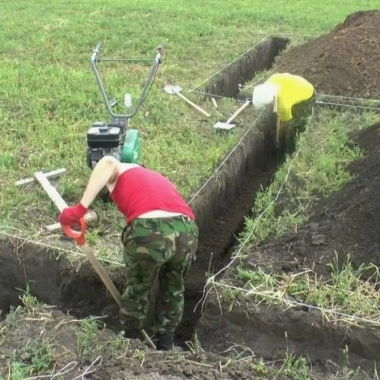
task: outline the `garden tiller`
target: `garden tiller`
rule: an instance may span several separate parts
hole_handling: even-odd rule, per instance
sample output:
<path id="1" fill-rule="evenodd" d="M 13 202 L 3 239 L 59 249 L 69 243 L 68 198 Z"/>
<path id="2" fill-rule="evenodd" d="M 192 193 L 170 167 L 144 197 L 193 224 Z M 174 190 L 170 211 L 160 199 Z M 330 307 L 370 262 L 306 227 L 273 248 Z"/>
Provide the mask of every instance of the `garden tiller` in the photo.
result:
<path id="1" fill-rule="evenodd" d="M 158 67 L 162 61 L 163 47 L 160 45 L 157 49 L 155 59 L 138 59 L 98 58 L 101 43 L 98 43 L 91 57 L 91 64 L 100 90 L 108 112 L 112 119 L 107 123 L 96 121 L 87 132 L 87 164 L 90 169 L 93 169 L 99 160 L 104 156 L 109 155 L 114 157 L 121 162 L 132 163 L 141 163 L 141 144 L 138 130 L 129 128 L 129 120 L 137 113 L 145 99 L 154 80 Z M 112 109 L 118 102 L 116 98 L 109 100 L 105 90 L 97 68 L 97 63 L 101 61 L 153 61 L 153 65 L 136 106 L 132 113 L 124 114 L 115 114 Z M 129 111 L 132 102 L 130 94 L 126 93 L 124 96 L 124 105 Z"/>

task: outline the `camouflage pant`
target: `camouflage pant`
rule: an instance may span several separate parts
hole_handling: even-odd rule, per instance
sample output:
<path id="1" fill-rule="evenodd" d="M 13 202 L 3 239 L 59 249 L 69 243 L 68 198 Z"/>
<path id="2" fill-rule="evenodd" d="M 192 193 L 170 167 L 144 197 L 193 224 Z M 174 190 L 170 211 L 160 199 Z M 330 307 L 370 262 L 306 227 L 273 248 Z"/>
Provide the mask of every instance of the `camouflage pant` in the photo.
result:
<path id="1" fill-rule="evenodd" d="M 122 296 L 122 319 L 126 325 L 138 329 L 143 328 L 147 316 L 149 304 L 149 294 L 158 274 L 159 278 L 159 289 L 157 297 L 155 312 L 155 323 L 158 334 L 174 332 L 182 319 L 184 302 L 184 280 L 194 258 L 198 243 L 198 228 L 195 222 L 186 217 L 178 216 L 166 218 L 136 219 L 128 226 L 123 234 L 124 258 L 127 269 L 127 280 L 124 292 Z"/>

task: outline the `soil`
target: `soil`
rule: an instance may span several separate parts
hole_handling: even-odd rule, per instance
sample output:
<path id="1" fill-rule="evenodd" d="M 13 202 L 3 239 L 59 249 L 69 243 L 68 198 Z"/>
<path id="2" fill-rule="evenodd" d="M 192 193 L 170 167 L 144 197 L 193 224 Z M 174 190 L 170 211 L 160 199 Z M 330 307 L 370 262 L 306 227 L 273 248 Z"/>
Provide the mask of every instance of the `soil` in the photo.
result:
<path id="1" fill-rule="evenodd" d="M 276 71 L 301 75 L 311 82 L 319 93 L 350 97 L 380 99 L 380 65 L 378 64 L 380 57 L 380 14 L 379 10 L 359 11 L 348 16 L 343 23 L 338 25 L 330 32 L 310 41 L 305 44 L 291 48 L 276 58 Z"/>
<path id="2" fill-rule="evenodd" d="M 349 252 L 355 268 L 365 263 L 380 266 L 380 189 L 380 122 L 360 131 L 356 131 L 350 135 L 352 145 L 358 146 L 363 152 L 362 158 L 350 164 L 347 168 L 354 176 L 353 180 L 336 193 L 316 203 L 312 209 L 308 223 L 298 227 L 297 231 L 276 239 L 269 239 L 260 246 L 251 250 L 240 263 L 246 268 L 255 268 L 260 267 L 276 273 L 296 273 L 312 268 L 320 276 L 328 276 L 330 268 L 326 265 L 333 262 L 337 252 L 340 266 Z M 318 378 L 324 378 L 322 373 L 330 373 L 343 367 L 342 351 L 347 347 L 349 354 L 348 364 L 350 368 L 360 367 L 368 373 L 373 373 L 373 362 L 380 362 L 380 330 L 375 327 L 360 327 L 344 325 L 327 325 L 320 313 L 308 307 L 297 307 L 286 309 L 279 306 L 259 304 L 245 299 L 235 299 L 236 303 L 232 306 L 212 294 L 203 307 L 202 318 L 196 328 L 203 348 L 209 350 L 217 348 L 222 351 L 233 345 L 240 345 L 252 349 L 256 355 L 265 357 L 266 360 L 278 360 L 288 349 L 295 355 L 306 355 L 314 369 L 319 370 Z M 223 278 L 228 279 L 231 272 L 227 271 Z M 368 276 L 374 274 L 370 271 L 366 272 Z"/>
<path id="3" fill-rule="evenodd" d="M 193 263 L 186 280 L 185 302 L 184 317 L 176 332 L 178 344 L 190 340 L 200 316 L 200 309 L 195 307 L 201 297 L 207 277 L 212 273 L 218 272 L 229 259 L 233 246 L 236 242 L 236 234 L 244 227 L 244 217 L 250 213 L 255 200 L 256 193 L 259 191 L 261 186 L 265 187 L 269 185 L 271 177 L 275 173 L 278 163 L 275 159 L 274 152 L 269 145 L 264 145 L 260 143 L 262 148 L 256 147 L 254 154 L 248 157 L 254 164 L 247 172 L 243 173 L 244 180 L 236 189 L 233 196 L 227 194 L 224 202 L 218 211 L 217 217 L 214 217 L 212 223 L 208 222 L 206 227 L 200 233 L 200 237 L 196 261 Z"/>
<path id="4" fill-rule="evenodd" d="M 341 366 L 338 355 L 345 343 L 353 350 L 352 365 L 366 367 L 368 358 L 378 360 L 380 335 L 377 331 L 346 331 L 325 328 L 316 314 L 304 309 L 286 311 L 261 305 L 243 305 L 238 310 L 232 309 L 220 319 L 218 313 L 218 302 L 209 302 L 199 328 L 202 346 L 206 352 L 171 355 L 144 351 L 144 363 L 132 351 L 142 350 L 141 343 L 131 343 L 131 353 L 119 357 L 104 353 L 102 365 L 92 374 L 91 379 L 143 379 L 156 380 L 199 379 L 254 379 L 251 357 L 253 353 L 267 360 L 276 361 L 284 358 L 287 348 L 296 354 L 310 354 L 313 366 L 322 372 L 314 378 L 325 378 L 321 373 L 336 374 Z M 309 223 L 299 228 L 297 233 L 267 242 L 252 252 L 249 260 L 256 265 L 269 263 L 275 271 L 298 271 L 315 263 L 317 273 L 327 274 L 326 263 L 331 261 L 335 250 L 341 255 L 351 253 L 356 265 L 371 262 L 380 265 L 379 211 L 380 197 L 378 187 L 380 172 L 379 152 L 380 128 L 379 124 L 367 130 L 353 135 L 353 139 L 365 152 L 365 158 L 352 164 L 349 168 L 358 177 L 339 192 L 320 202 L 313 209 Z M 24 349 L 25 337 L 38 338 L 36 334 L 43 330 L 60 347 L 74 347 L 74 334 L 68 329 L 60 330 L 57 326 L 69 326 L 73 318 L 65 313 L 80 317 L 91 315 L 104 316 L 108 326 L 118 331 L 116 307 L 99 280 L 88 265 L 82 262 L 74 269 L 53 253 L 24 244 L 15 244 L 0 239 L 0 307 L 5 313 L 10 306 L 20 304 L 15 288 L 25 289 L 26 280 L 30 281 L 31 290 L 41 301 L 59 306 L 60 311 L 54 311 L 54 319 L 49 325 L 42 317 L 40 327 L 38 318 L 22 320 L 0 348 L 0 370 L 5 371 L 7 357 Z M 262 141 L 251 133 L 226 163 L 219 176 L 213 179 L 194 205 L 201 233 L 197 259 L 193 265 L 186 282 L 186 301 L 183 321 L 177 332 L 177 342 L 186 347 L 185 342 L 190 339 L 200 316 L 200 310 L 194 312 L 194 307 L 202 293 L 207 271 L 217 272 L 228 259 L 235 241 L 234 236 L 243 225 L 244 217 L 249 214 L 257 190 L 268 183 L 277 166 L 268 134 L 264 133 Z M 303 75 L 313 83 L 319 92 L 348 96 L 374 97 L 380 94 L 378 58 L 379 54 L 380 11 L 354 13 L 330 33 L 281 55 L 276 69 Z M 238 84 L 219 78 L 215 85 L 223 94 L 235 92 Z M 239 356 L 243 352 L 247 359 L 223 366 L 229 359 L 220 353 L 227 349 Z M 83 355 L 76 355 L 80 367 L 74 375 L 79 375 L 96 358 Z M 110 273 L 118 289 L 122 290 L 125 281 L 124 272 L 120 269 Z M 273 55 L 285 47 L 288 40 L 282 40 L 273 45 L 265 45 L 263 49 Z M 272 56 L 257 60 L 252 55 L 251 60 L 266 67 Z M 111 330 L 103 330 L 101 338 L 115 336 Z M 0 342 L 6 330 L 0 322 Z M 288 331 L 292 339 L 288 341 L 284 337 L 283 330 Z M 242 311 L 250 317 L 243 320 Z M 19 360 L 30 360 L 25 355 Z M 75 377 L 72 372 L 66 379 Z"/>
<path id="5" fill-rule="evenodd" d="M 254 362 L 248 357 L 243 362 L 228 363 L 228 357 L 212 353 L 184 351 L 180 353 L 152 351 L 138 340 L 130 340 L 127 348 L 119 348 L 110 342 L 115 339 L 115 335 L 110 330 L 100 329 L 95 336 L 81 327 L 79 320 L 67 315 L 52 307 L 44 307 L 34 306 L 29 308 L 29 312 L 20 311 L 7 321 L 0 321 L 0 375 L 7 376 L 9 372 L 9 357 L 20 365 L 41 366 L 36 379 L 61 374 L 60 379 L 65 380 L 88 378 L 95 380 L 118 380 L 122 379 L 159 380 L 180 380 L 184 379 L 205 380 L 222 379 L 235 380 L 250 380 L 255 372 L 252 368 Z M 55 364 L 52 372 L 43 367 L 50 360 Z M 37 376 L 35 372 L 30 375 Z"/>
<path id="6" fill-rule="evenodd" d="M 352 163 L 346 168 L 356 177 L 338 192 L 316 203 L 311 211 L 308 223 L 298 228 L 296 233 L 289 234 L 277 239 L 271 239 L 252 253 L 251 261 L 261 266 L 270 266 L 274 271 L 281 272 L 298 271 L 313 267 L 316 272 L 321 275 L 328 275 L 329 269 L 325 264 L 333 262 L 335 251 L 338 255 L 340 264 L 342 264 L 346 255 L 350 253 L 353 264 L 358 267 L 362 264 L 373 264 L 380 266 L 380 138 L 380 122 L 362 131 L 351 134 L 352 143 L 358 146 L 363 152 L 363 158 Z M 281 260 L 279 260 L 279 252 L 281 252 Z"/>

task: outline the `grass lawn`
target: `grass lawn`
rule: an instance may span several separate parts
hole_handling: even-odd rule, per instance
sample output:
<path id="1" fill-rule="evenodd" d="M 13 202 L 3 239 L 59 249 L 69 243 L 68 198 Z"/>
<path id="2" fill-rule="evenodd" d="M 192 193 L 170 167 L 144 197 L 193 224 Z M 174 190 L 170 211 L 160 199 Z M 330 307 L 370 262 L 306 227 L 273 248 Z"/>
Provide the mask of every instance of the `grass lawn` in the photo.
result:
<path id="1" fill-rule="evenodd" d="M 201 83 L 270 33 L 320 34 L 328 31 L 353 11 L 376 8 L 377 1 L 363 1 L 358 4 L 349 0 L 340 1 L 338 6 L 328 1 L 250 1 L 209 2 L 197 1 L 94 1 L 70 2 L 59 0 L 52 2 L 39 0 L 32 2 L 25 1 L 7 2 L 0 15 L 2 27 L 1 39 L 0 104 L 0 126 L 2 134 L 2 148 L 0 154 L 0 225 L 3 231 L 30 237 L 37 241 L 51 242 L 62 233 L 46 233 L 43 226 L 56 222 L 58 211 L 39 185 L 16 187 L 14 181 L 32 176 L 35 171 L 49 171 L 64 167 L 69 171 L 54 183 L 68 204 L 74 204 L 79 200 L 90 173 L 86 163 L 86 133 L 92 123 L 98 120 L 109 120 L 90 65 L 90 55 L 99 40 L 104 44 L 100 56 L 151 59 L 159 42 L 165 44 L 164 59 L 148 97 L 141 110 L 131 122 L 131 127 L 140 130 L 144 164 L 167 175 L 187 198 L 198 188 L 244 133 L 242 129 L 230 134 L 217 134 L 212 126 L 215 122 L 227 117 L 238 107 L 233 100 L 225 100 L 221 109 L 224 117 L 213 110 L 211 102 L 202 105 L 213 115 L 208 119 L 174 95 L 169 95 L 163 91 L 164 84 L 173 83 L 180 84 L 189 98 L 196 100 L 187 90 Z M 121 100 L 125 92 L 130 92 L 136 102 L 149 72 L 150 64 L 132 63 L 104 63 L 98 66 L 108 94 Z M 88 237 L 91 242 L 97 244 L 101 255 L 114 260 L 118 253 L 107 249 L 117 237 L 123 220 L 112 205 L 96 202 L 93 207 L 99 218 L 91 227 Z"/>
<path id="2" fill-rule="evenodd" d="M 143 159 L 144 164 L 167 175 L 189 200 L 246 131 L 242 128 L 228 134 L 217 134 L 212 126 L 216 121 L 225 120 L 237 107 L 236 102 L 228 99 L 220 100 L 219 115 L 209 102 L 201 105 L 213 116 L 206 118 L 177 97 L 163 92 L 164 84 L 179 84 L 190 99 L 196 101 L 196 94 L 188 91 L 202 83 L 270 33 L 280 33 L 293 39 L 293 43 L 302 42 L 307 35 L 317 35 L 327 32 L 355 11 L 379 8 L 378 0 L 304 1 L 300 0 L 220 1 L 117 0 L 49 1 L 44 0 L 24 1 L 4 2 L 1 14 L 0 127 L 1 131 L 0 176 L 0 235 L 19 235 L 39 243 L 63 247 L 69 252 L 78 253 L 73 243 L 60 243 L 61 232 L 47 233 L 43 226 L 57 221 L 58 211 L 39 184 L 16 188 L 15 181 L 32 176 L 36 172 L 67 168 L 67 173 L 53 182 L 68 204 L 78 203 L 91 172 L 86 163 L 86 134 L 92 123 L 99 120 L 109 120 L 90 65 L 90 56 L 97 43 L 102 42 L 101 56 L 153 59 L 158 44 L 165 43 L 163 62 L 151 90 L 141 110 L 131 122 L 131 127 L 139 130 L 142 139 Z M 287 160 L 278 172 L 272 185 L 258 196 L 254 210 L 256 218 L 249 218 L 240 239 L 242 244 L 238 251 L 242 256 L 270 236 L 279 236 L 307 220 L 307 213 L 316 193 L 327 195 L 336 190 L 351 178 L 343 166 L 361 155 L 360 151 L 344 149 L 347 129 L 368 126 L 375 118 L 369 112 L 362 118 L 349 113 L 338 116 L 324 109 L 314 127 L 301 137 L 299 153 Z M 326 308 L 334 306 L 342 312 L 353 315 L 362 307 L 364 317 L 375 318 L 380 302 L 377 290 L 371 287 L 369 293 L 348 262 L 341 273 L 333 272 L 332 284 L 315 281 L 306 273 L 295 278 L 277 276 L 260 270 L 250 271 L 238 266 L 231 271 L 240 289 L 239 293 L 259 301 L 279 303 L 287 307 L 286 300 L 290 297 Z M 124 221 L 113 205 L 96 201 L 91 209 L 97 212 L 98 220 L 90 225 L 87 238 L 96 249 L 98 258 L 121 263 L 119 236 Z M 136 103 L 150 69 L 149 63 L 100 63 L 100 72 L 108 94 L 121 100 L 125 92 L 131 93 Z M 70 338 L 78 351 L 63 352 L 62 360 L 107 350 L 122 355 L 129 349 L 124 340 L 101 336 L 101 344 L 95 339 L 97 328 L 93 320 L 70 321 L 75 327 Z M 57 363 L 57 353 L 52 351 L 54 337 L 39 334 L 37 343 L 25 348 L 25 352 L 38 360 L 27 366 L 9 353 L 9 374 L 11 379 L 23 379 L 29 374 L 51 370 Z M 44 326 L 50 324 L 54 333 L 62 325 L 48 309 L 42 309 L 31 295 L 26 293 L 22 300 L 26 308 L 15 308 L 7 317 L 0 341 L 5 349 L 16 323 L 33 318 Z M 309 367 L 305 358 L 296 359 L 288 355 L 280 372 L 294 378 L 309 378 Z M 279 191 L 286 195 L 292 206 L 277 217 L 272 206 Z M 296 189 L 288 178 L 289 169 L 306 180 L 307 186 Z M 210 283 L 228 298 L 230 284 L 223 281 Z M 351 305 L 339 303 L 341 293 L 350 294 Z M 133 356 L 143 363 L 145 359 L 143 351 L 135 350 Z M 266 365 L 258 363 L 256 368 L 265 372 Z"/>

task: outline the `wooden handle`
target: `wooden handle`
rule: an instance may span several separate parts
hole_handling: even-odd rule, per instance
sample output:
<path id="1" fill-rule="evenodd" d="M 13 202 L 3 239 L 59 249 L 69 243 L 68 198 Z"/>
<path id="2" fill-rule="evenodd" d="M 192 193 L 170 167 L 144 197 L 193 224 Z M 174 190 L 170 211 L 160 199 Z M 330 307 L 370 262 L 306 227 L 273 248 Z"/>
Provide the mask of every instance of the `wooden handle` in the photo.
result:
<path id="1" fill-rule="evenodd" d="M 34 176 L 54 203 L 58 209 L 58 210 L 62 212 L 64 208 L 68 207 L 65 201 L 64 201 L 59 193 L 46 177 L 44 173 L 42 172 L 35 172 Z"/>
<path id="2" fill-rule="evenodd" d="M 235 119 L 238 115 L 239 114 L 250 104 L 250 101 L 247 101 L 247 102 L 243 104 L 244 105 L 240 107 L 226 122 L 226 124 L 228 124 Z"/>
<path id="3" fill-rule="evenodd" d="M 99 261 L 94 254 L 92 250 L 88 245 L 86 242 L 85 244 L 81 246 L 81 247 L 86 254 L 86 256 L 101 279 L 106 287 L 109 291 L 120 308 L 121 306 L 121 296 L 119 292 L 112 281 L 107 273 L 102 266 Z"/>
<path id="4" fill-rule="evenodd" d="M 38 172 L 34 173 L 34 178 L 39 182 L 42 187 L 56 206 L 61 213 L 64 208 L 68 207 L 68 206 L 54 186 L 52 185 L 46 175 L 50 175 L 50 177 L 56 176 L 64 170 L 64 171 L 67 169 L 61 169 L 56 171 L 48 173 Z M 85 217 L 84 217 L 86 221 L 92 221 L 97 219 L 97 215 L 91 211 L 86 213 Z M 48 231 L 52 231 L 61 228 L 60 223 L 55 223 L 51 225 L 46 227 Z M 30 183 L 34 179 L 25 179 L 21 184 Z"/>
<path id="5" fill-rule="evenodd" d="M 176 92 L 177 95 L 195 108 L 206 116 L 208 117 L 212 116 L 200 107 L 185 97 L 185 96 L 178 92 Z"/>
<path id="6" fill-rule="evenodd" d="M 109 291 L 120 308 L 122 304 L 121 297 L 119 292 L 114 284 L 94 254 L 91 248 L 90 248 L 86 242 L 82 247 L 88 259 L 106 287 Z M 140 331 L 144 338 L 151 348 L 156 349 L 156 347 L 144 329 L 141 329 Z"/>
<path id="7" fill-rule="evenodd" d="M 274 98 L 273 107 L 273 112 L 276 113 L 278 112 L 278 102 L 277 97 Z"/>
<path id="8" fill-rule="evenodd" d="M 93 211 L 89 211 L 85 214 L 84 219 L 86 222 L 90 222 L 96 220 L 97 218 L 97 214 Z M 62 228 L 61 224 L 58 222 L 59 223 L 54 223 L 50 225 L 47 225 L 46 228 L 48 231 L 52 231 L 57 230 Z"/>
<path id="9" fill-rule="evenodd" d="M 66 169 L 64 168 L 55 170 L 49 172 L 42 174 L 47 178 L 53 178 L 57 177 L 66 172 Z M 16 183 L 14 184 L 18 186 L 25 185 L 35 182 L 35 178 L 27 178 L 25 179 L 14 182 Z"/>
<path id="10" fill-rule="evenodd" d="M 276 142 L 278 145 L 279 141 L 280 125 L 280 119 L 279 115 L 276 115 Z"/>

